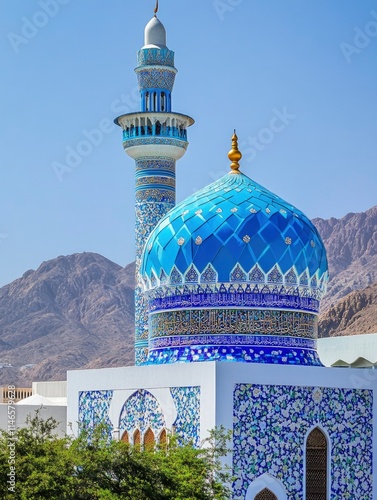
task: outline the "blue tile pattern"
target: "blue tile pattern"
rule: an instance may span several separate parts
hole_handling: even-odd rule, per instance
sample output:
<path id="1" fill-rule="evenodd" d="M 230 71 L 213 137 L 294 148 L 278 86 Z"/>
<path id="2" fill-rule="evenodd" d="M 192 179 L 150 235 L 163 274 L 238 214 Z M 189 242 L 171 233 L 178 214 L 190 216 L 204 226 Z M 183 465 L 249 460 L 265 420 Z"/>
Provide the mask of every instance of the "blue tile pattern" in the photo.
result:
<path id="1" fill-rule="evenodd" d="M 298 277 L 307 271 L 310 278 L 316 275 L 319 281 L 327 271 L 327 260 L 324 246 L 316 229 L 307 217 L 300 211 L 243 174 L 235 175 L 228 174 L 179 204 L 159 222 L 147 244 L 152 248 L 143 255 L 142 270 L 143 276 L 150 277 L 152 270 L 159 276 L 162 268 L 169 276 L 174 266 L 184 275 L 193 263 L 200 274 L 210 262 L 218 274 L 220 282 L 228 282 L 233 269 L 238 265 L 246 272 L 250 272 L 257 263 L 263 274 L 271 275 L 271 279 L 279 280 L 279 273 L 285 274 L 293 269 Z M 194 243 L 198 236 L 203 242 L 199 245 Z M 184 242 L 179 244 L 181 237 Z"/>
<path id="2" fill-rule="evenodd" d="M 148 239 L 141 258 L 141 275 L 148 303 L 149 316 L 149 354 L 147 363 L 170 363 L 180 361 L 194 361 L 217 360 L 310 365 L 321 366 L 316 350 L 317 322 L 320 300 L 326 289 L 328 274 L 325 248 L 316 229 L 303 213 L 242 174 L 228 174 L 178 205 L 160 220 Z M 296 338 L 301 338 L 301 345 L 297 346 Z M 264 339 L 261 347 L 260 336 Z"/>
<path id="3" fill-rule="evenodd" d="M 136 366 L 146 361 L 148 353 L 148 319 L 146 298 L 142 293 L 142 288 L 139 277 L 141 257 L 147 238 L 157 223 L 175 204 L 175 161 L 168 158 L 142 158 L 136 161 L 136 200 L 135 211 L 136 217 L 135 226 L 136 260 L 135 311 L 135 358 Z M 145 183 L 139 183 L 142 179 Z"/>
<path id="4" fill-rule="evenodd" d="M 144 389 L 140 389 L 130 396 L 125 403 L 120 413 L 119 422 L 120 435 L 127 431 L 131 437 L 138 428 L 142 435 L 150 428 L 151 428 L 155 436 L 159 435 L 162 430 L 166 427 L 165 419 L 160 405 L 156 398 L 151 393 Z"/>
<path id="5" fill-rule="evenodd" d="M 173 88 L 176 74 L 176 70 L 163 69 L 161 68 L 148 69 L 138 68 L 136 71 L 140 90 L 147 89 L 151 89 L 155 88 L 167 90 L 171 92 Z"/>
<path id="6" fill-rule="evenodd" d="M 197 447 L 200 445 L 200 387 L 192 386 L 194 387 L 175 387 L 170 389 L 177 412 L 177 417 L 174 423 L 174 430 L 176 435 L 186 443 L 191 442 Z"/>
<path id="7" fill-rule="evenodd" d="M 369 390 L 238 384 L 234 388 L 233 433 L 233 472 L 236 478 L 233 486 L 235 498 L 244 498 L 249 484 L 263 473 L 268 473 L 280 480 L 286 488 L 288 500 L 303 500 L 304 476 L 304 457 L 305 437 L 314 427 L 318 426 L 327 433 L 330 442 L 331 458 L 331 489 L 330 498 L 334 500 L 354 499 L 363 500 L 372 500 L 372 411 L 373 405 L 372 394 Z"/>
<path id="8" fill-rule="evenodd" d="M 141 49 L 138 53 L 138 67 L 153 65 L 164 66 L 169 66 L 174 68 L 174 51 L 167 49 L 150 48 L 148 49 Z"/>
<path id="9" fill-rule="evenodd" d="M 111 438 L 113 427 L 108 415 L 109 408 L 113 397 L 113 391 L 108 390 L 106 391 L 85 391 L 79 392 L 79 414 L 78 416 L 79 428 L 88 430 L 90 433 L 100 422 L 106 425 L 108 429 L 108 436 Z"/>

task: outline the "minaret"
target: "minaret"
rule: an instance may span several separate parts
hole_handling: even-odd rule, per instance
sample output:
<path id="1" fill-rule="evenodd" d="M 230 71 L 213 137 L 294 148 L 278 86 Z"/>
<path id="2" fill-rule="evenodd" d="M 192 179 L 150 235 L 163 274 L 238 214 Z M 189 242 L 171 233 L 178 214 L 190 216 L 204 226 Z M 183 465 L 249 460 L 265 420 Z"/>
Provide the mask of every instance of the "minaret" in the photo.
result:
<path id="1" fill-rule="evenodd" d="M 148 321 L 147 306 L 141 292 L 142 288 L 140 277 L 140 258 L 148 236 L 157 223 L 175 204 L 175 173 L 176 161 L 184 155 L 188 146 L 187 137 L 187 128 L 195 122 L 187 115 L 172 112 L 172 91 L 177 71 L 174 65 L 174 53 L 166 45 L 166 30 L 157 17 L 158 3 L 157 3 L 154 16 L 146 26 L 144 46 L 138 51 L 138 65 L 135 70 L 138 80 L 141 102 L 141 111 L 120 116 L 114 122 L 123 129 L 123 146 L 127 154 L 135 160 L 135 205 L 136 215 L 135 232 L 136 254 L 135 324 L 135 364 L 139 365 L 146 362 L 148 354 Z"/>

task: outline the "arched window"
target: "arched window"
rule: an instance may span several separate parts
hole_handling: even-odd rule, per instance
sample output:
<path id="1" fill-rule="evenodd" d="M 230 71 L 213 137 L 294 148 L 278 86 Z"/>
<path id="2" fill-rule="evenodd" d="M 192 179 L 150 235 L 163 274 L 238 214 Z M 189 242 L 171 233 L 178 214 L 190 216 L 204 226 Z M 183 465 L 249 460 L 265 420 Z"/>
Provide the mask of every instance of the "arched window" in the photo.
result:
<path id="1" fill-rule="evenodd" d="M 153 432 L 151 428 L 150 429 L 149 427 L 144 436 L 144 449 L 149 451 L 154 449 L 155 443 L 155 437 Z"/>
<path id="2" fill-rule="evenodd" d="M 161 95 L 161 110 L 162 112 L 165 111 L 166 105 L 166 96 L 165 92 L 162 92 Z"/>
<path id="3" fill-rule="evenodd" d="M 134 447 L 140 450 L 141 444 L 141 437 L 139 429 L 134 432 L 133 441 Z"/>
<path id="4" fill-rule="evenodd" d="M 160 135 L 161 133 L 161 125 L 160 121 L 157 121 L 156 124 L 156 135 Z"/>
<path id="5" fill-rule="evenodd" d="M 122 436 L 121 438 L 121 442 L 122 441 L 126 443 L 129 444 L 129 436 L 127 431 L 125 431 Z"/>
<path id="6" fill-rule="evenodd" d="M 154 92 L 153 95 L 153 111 L 156 111 L 157 109 L 157 92 Z"/>
<path id="7" fill-rule="evenodd" d="M 278 498 L 272 491 L 267 488 L 265 488 L 255 496 L 255 500 L 278 500 Z"/>
<path id="8" fill-rule="evenodd" d="M 149 94 L 148 90 L 145 94 L 145 109 L 148 113 L 149 109 Z"/>
<path id="9" fill-rule="evenodd" d="M 166 449 L 167 445 L 167 434 L 166 429 L 163 429 L 161 433 L 160 434 L 159 439 L 159 443 L 162 448 Z"/>
<path id="10" fill-rule="evenodd" d="M 319 428 L 315 428 L 307 437 L 306 448 L 306 500 L 327 500 L 327 440 L 325 435 Z"/>

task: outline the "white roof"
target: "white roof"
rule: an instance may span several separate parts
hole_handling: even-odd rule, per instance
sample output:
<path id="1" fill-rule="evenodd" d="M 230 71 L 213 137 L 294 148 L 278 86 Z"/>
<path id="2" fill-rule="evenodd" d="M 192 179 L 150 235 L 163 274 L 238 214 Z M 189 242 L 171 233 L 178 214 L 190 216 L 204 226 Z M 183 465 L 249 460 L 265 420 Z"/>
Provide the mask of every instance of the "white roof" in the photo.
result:
<path id="1" fill-rule="evenodd" d="M 38 394 L 35 394 L 31 396 L 21 400 L 15 404 L 20 405 L 27 405 L 42 406 L 40 405 L 47 406 L 66 406 L 67 404 L 67 398 L 48 398 Z"/>
<path id="2" fill-rule="evenodd" d="M 318 339 L 318 346 L 317 348 L 320 359 L 325 366 L 345 366 L 364 367 L 377 365 L 377 333 L 366 334 L 347 336 L 343 336 L 324 338 Z"/>

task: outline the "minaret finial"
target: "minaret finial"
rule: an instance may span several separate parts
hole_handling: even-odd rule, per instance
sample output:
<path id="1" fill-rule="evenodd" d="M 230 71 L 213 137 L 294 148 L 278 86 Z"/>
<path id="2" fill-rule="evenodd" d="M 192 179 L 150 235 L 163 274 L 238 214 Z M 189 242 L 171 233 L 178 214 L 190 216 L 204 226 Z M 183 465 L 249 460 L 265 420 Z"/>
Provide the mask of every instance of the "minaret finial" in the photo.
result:
<path id="1" fill-rule="evenodd" d="M 239 161 L 242 157 L 242 155 L 238 148 L 238 138 L 236 134 L 236 130 L 234 130 L 234 133 L 232 137 L 232 149 L 228 152 L 228 157 L 231 162 L 231 174 L 240 174 L 239 169 L 240 168 Z"/>
<path id="2" fill-rule="evenodd" d="M 156 6 L 154 10 L 154 14 L 156 18 L 157 17 L 157 13 L 159 8 L 159 4 L 158 0 L 156 0 Z"/>

